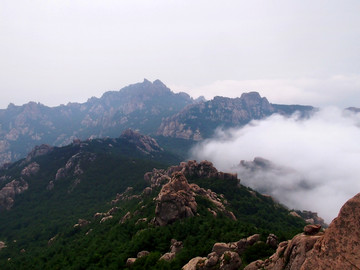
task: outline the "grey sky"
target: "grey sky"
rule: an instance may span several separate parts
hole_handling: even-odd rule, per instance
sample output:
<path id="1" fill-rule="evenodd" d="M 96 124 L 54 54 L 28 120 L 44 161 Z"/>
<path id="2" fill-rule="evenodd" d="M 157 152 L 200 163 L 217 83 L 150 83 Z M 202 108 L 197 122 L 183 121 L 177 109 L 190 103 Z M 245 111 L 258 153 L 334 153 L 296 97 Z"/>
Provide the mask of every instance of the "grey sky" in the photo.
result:
<path id="1" fill-rule="evenodd" d="M 0 8 L 0 108 L 5 108 L 11 102 L 20 105 L 31 100 L 52 106 L 71 101 L 83 102 L 91 96 L 100 96 L 106 91 L 119 89 L 129 84 L 141 81 L 145 78 L 151 80 L 160 79 L 174 91 L 185 91 L 194 96 L 205 95 L 208 99 L 215 95 L 239 96 L 246 91 L 258 91 L 272 102 L 289 103 L 303 103 L 315 105 L 360 106 L 360 0 L 332 1 L 251 0 L 221 1 L 201 0 L 197 1 L 133 0 L 87 0 L 79 1 L 1 0 Z"/>

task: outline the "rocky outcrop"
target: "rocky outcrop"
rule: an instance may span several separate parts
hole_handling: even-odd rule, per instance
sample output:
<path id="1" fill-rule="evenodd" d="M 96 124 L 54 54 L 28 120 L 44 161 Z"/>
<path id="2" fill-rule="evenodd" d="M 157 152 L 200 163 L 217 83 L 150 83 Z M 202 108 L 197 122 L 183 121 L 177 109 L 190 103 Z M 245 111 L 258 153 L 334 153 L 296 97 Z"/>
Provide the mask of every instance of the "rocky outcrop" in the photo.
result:
<path id="1" fill-rule="evenodd" d="M 171 239 L 171 241 L 170 252 L 166 253 L 160 257 L 160 260 L 170 261 L 174 259 L 178 253 L 182 250 L 183 246 L 183 245 L 182 241 L 178 241 L 175 239 Z"/>
<path id="2" fill-rule="evenodd" d="M 156 140 L 149 136 L 143 135 L 138 132 L 131 129 L 128 129 L 122 133 L 120 137 L 121 138 L 125 139 L 136 146 L 137 149 L 146 154 L 150 154 L 154 152 L 159 152 L 164 150 L 158 145 L 158 144 Z"/>
<path id="3" fill-rule="evenodd" d="M 32 151 L 28 154 L 26 158 L 26 162 L 30 162 L 33 158 L 35 158 L 39 156 L 45 155 L 49 153 L 53 150 L 53 146 L 52 148 L 51 146 L 46 144 L 43 144 L 39 146 L 35 146 Z"/>
<path id="4" fill-rule="evenodd" d="M 83 171 L 80 166 L 81 161 L 84 157 L 82 153 L 80 152 L 71 157 L 67 162 L 64 167 L 58 169 L 55 177 L 55 181 L 57 181 L 67 177 L 71 175 L 70 174 L 75 177 L 83 174 Z"/>
<path id="5" fill-rule="evenodd" d="M 206 178 L 204 179 L 215 178 L 225 180 L 234 180 L 241 181 L 237 178 L 237 174 L 220 172 L 215 168 L 211 162 L 205 160 L 198 163 L 194 160 L 190 160 L 186 162 L 182 162 L 178 165 L 169 167 L 167 170 L 159 169 L 161 170 L 155 169 L 151 172 L 146 173 L 144 176 L 144 180 L 153 188 L 162 186 L 164 184 L 170 182 L 171 176 L 174 172 L 181 172 L 185 177 L 190 178 Z"/>
<path id="6" fill-rule="evenodd" d="M 15 196 L 22 193 L 27 190 L 29 186 L 27 182 L 21 178 L 20 180 L 13 180 L 4 186 L 0 191 L 0 210 L 3 209 L 10 210 L 12 207 L 14 203 Z"/>
<path id="7" fill-rule="evenodd" d="M 240 257 L 243 253 L 248 247 L 253 245 L 260 240 L 260 236 L 258 233 L 247 238 L 241 239 L 237 242 L 225 243 L 215 243 L 212 250 L 211 254 L 210 252 L 207 257 L 197 257 L 190 260 L 182 269 L 185 270 L 210 270 L 214 269 L 227 270 L 232 270 L 239 269 L 242 263 Z"/>
<path id="8" fill-rule="evenodd" d="M 117 193 L 117 194 L 114 200 L 111 201 L 111 204 L 114 205 L 120 202 L 121 201 L 126 201 L 134 199 L 138 199 L 141 198 L 141 195 L 133 194 L 133 187 L 127 187 L 127 189 L 122 193 Z"/>
<path id="9" fill-rule="evenodd" d="M 218 212 L 222 212 L 231 219 L 236 220 L 235 215 L 230 211 L 226 210 L 225 206 L 227 202 L 222 195 L 219 195 L 209 189 L 207 190 L 204 189 L 195 184 L 189 184 L 186 177 L 201 178 L 218 178 L 226 180 L 234 180 L 239 181 L 236 174 L 229 174 L 221 172 L 218 172 L 211 162 L 205 161 L 198 163 L 192 160 L 193 161 L 183 162 L 180 165 L 171 167 L 166 170 L 159 170 L 155 169 L 151 172 L 146 173 L 144 176 L 145 181 L 149 183 L 151 189 L 162 186 L 162 188 L 156 200 L 157 201 L 156 212 L 156 223 L 162 226 L 183 218 L 194 216 L 197 212 L 197 204 L 194 196 L 201 196 L 210 201 L 213 206 L 207 210 L 216 217 Z"/>
<path id="10" fill-rule="evenodd" d="M 324 236 L 316 242 L 313 249 L 303 264 L 302 269 L 314 269 L 314 265 L 321 269 L 360 269 L 360 209 L 360 193 L 345 203 L 345 204 L 341 209 L 337 218 L 332 221 L 328 229 L 326 229 Z"/>
<path id="11" fill-rule="evenodd" d="M 72 227 L 77 228 L 81 228 L 86 226 L 90 224 L 91 222 L 87 220 L 83 219 L 78 219 L 78 223 L 77 223 Z"/>
<path id="12" fill-rule="evenodd" d="M 38 163 L 34 162 L 33 162 L 27 166 L 21 171 L 21 175 L 23 176 L 27 176 L 28 177 L 36 175 L 40 169 L 40 167 Z"/>
<path id="13" fill-rule="evenodd" d="M 180 219 L 194 216 L 197 212 L 197 204 L 195 198 L 197 196 L 202 196 L 211 202 L 212 207 L 207 210 L 215 216 L 217 216 L 217 212 L 222 212 L 231 219 L 236 220 L 235 216 L 232 212 L 227 210 L 225 206 L 227 202 L 223 197 L 210 190 L 211 189 L 206 190 L 195 184 L 189 184 L 183 172 L 174 171 L 171 178 L 166 175 L 159 174 L 159 171 L 155 171 L 156 179 L 149 177 L 153 183 L 158 183 L 166 179 L 170 178 L 169 182 L 163 186 L 159 194 L 156 199 L 157 203 L 155 213 L 155 218 L 158 225 L 163 226 L 172 223 L 177 220 Z M 203 171 L 198 173 L 199 174 L 205 173 L 207 171 Z M 173 171 L 171 168 L 166 173 Z M 216 175 L 219 175 L 216 170 Z M 188 174 L 190 172 L 184 172 Z"/>
<path id="14" fill-rule="evenodd" d="M 162 188 L 159 194 L 156 199 L 157 203 L 155 211 L 156 220 L 159 225 L 162 226 L 173 223 L 175 221 L 182 218 L 191 217 L 195 215 L 197 211 L 197 204 L 195 200 L 194 194 L 184 175 L 179 172 L 174 173 L 169 183 L 165 184 Z"/>
<path id="15" fill-rule="evenodd" d="M 303 210 L 303 211 L 296 210 L 295 213 L 299 215 L 301 218 L 305 220 L 305 222 L 311 224 L 315 225 L 316 224 L 320 224 L 323 228 L 327 228 L 329 225 L 325 223 L 324 219 L 318 216 L 318 215 L 316 212 L 308 211 Z"/>
<path id="16" fill-rule="evenodd" d="M 319 269 L 360 269 L 360 199 L 360 193 L 348 201 L 347 201 L 340 211 L 338 217 L 333 220 L 328 229 L 323 232 L 319 231 L 321 225 L 307 225 L 304 229 L 304 233 L 297 235 L 291 240 L 280 243 L 276 253 L 268 259 L 264 261 L 257 261 L 248 265 L 244 270 L 251 270 L 264 269 L 268 270 L 287 269 L 291 270 L 294 269 L 306 270 Z"/>

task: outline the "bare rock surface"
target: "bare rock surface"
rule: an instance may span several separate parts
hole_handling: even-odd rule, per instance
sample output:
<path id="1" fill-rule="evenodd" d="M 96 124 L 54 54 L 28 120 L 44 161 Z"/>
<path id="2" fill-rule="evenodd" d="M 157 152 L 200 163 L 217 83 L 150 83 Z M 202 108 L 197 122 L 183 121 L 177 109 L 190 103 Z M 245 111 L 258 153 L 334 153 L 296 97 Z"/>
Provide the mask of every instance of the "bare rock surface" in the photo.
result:
<path id="1" fill-rule="evenodd" d="M 162 170 L 155 169 L 151 172 L 146 173 L 144 176 L 144 180 L 149 183 L 152 188 L 161 186 L 165 184 L 170 181 L 171 177 L 174 172 L 179 172 L 183 173 L 186 178 L 193 178 L 193 177 L 209 179 L 210 178 L 216 178 L 226 180 L 234 180 L 241 181 L 237 178 L 237 174 L 220 172 L 214 167 L 212 163 L 206 160 L 202 161 L 199 163 L 194 160 L 190 160 L 186 162 L 182 162 L 178 165 L 169 167 L 167 170 L 160 169 Z"/>
<path id="2" fill-rule="evenodd" d="M 242 255 L 246 248 L 254 244 L 260 240 L 260 234 L 254 234 L 254 235 L 241 239 L 237 242 L 223 243 L 215 243 L 212 249 L 212 252 L 207 255 L 207 257 L 198 257 L 194 258 L 187 263 L 182 269 L 194 269 L 209 270 L 213 269 L 228 270 L 238 269 L 241 265 L 241 260 L 240 256 Z"/>
<path id="3" fill-rule="evenodd" d="M 134 144 L 138 150 L 139 150 L 146 154 L 149 154 L 153 152 L 159 152 L 164 150 L 158 145 L 158 144 L 156 140 L 149 136 L 140 134 L 140 133 L 131 129 L 127 129 L 121 134 L 120 138 L 123 138 Z"/>
<path id="4" fill-rule="evenodd" d="M 15 196 L 24 192 L 28 189 L 29 186 L 28 183 L 21 178 L 20 180 L 13 180 L 5 185 L 0 191 L 0 209 L 4 209 L 9 210 L 11 209 L 14 203 Z"/>
<path id="5" fill-rule="evenodd" d="M 347 201 L 341 209 L 337 218 L 332 221 L 329 227 L 323 232 L 319 232 L 321 225 L 307 225 L 304 229 L 304 233 L 297 235 L 291 240 L 280 243 L 276 252 L 268 259 L 264 261 L 258 260 L 248 265 L 244 270 L 258 270 L 256 269 L 275 270 L 281 269 L 290 270 L 334 269 L 336 270 L 345 269 L 356 270 L 360 269 L 360 193 Z"/>
<path id="6" fill-rule="evenodd" d="M 197 204 L 193 193 L 190 186 L 187 181 L 187 180 L 183 174 L 178 172 L 174 174 L 169 183 L 165 184 L 162 188 L 157 198 L 156 199 L 157 203 L 155 211 L 156 220 L 160 226 L 163 226 L 172 223 L 177 220 L 182 218 L 191 217 L 195 215 L 197 211 Z"/>

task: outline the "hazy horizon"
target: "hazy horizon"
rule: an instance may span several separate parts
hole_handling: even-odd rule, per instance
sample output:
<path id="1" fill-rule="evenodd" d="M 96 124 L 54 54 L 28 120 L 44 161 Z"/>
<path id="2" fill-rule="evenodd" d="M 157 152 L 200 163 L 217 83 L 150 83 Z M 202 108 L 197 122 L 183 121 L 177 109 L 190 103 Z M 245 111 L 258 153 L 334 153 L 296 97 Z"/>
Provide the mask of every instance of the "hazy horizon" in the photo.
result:
<path id="1" fill-rule="evenodd" d="M 360 2 L 355 0 L 343 2 L 333 1 L 305 1 L 297 2 L 281 0 L 267 1 L 263 0 L 247 1 L 201 1 L 192 2 L 159 0 L 155 1 L 136 0 L 132 1 L 99 0 L 59 1 L 10 1 L 0 1 L 0 108 L 5 108 L 11 103 L 18 105 L 33 101 L 52 106 L 74 102 L 84 102 L 92 96 L 99 97 L 106 91 L 120 89 L 130 84 L 140 82 L 145 78 L 152 80 L 159 79 L 175 92 L 185 91 L 195 98 L 202 95 L 209 99 L 217 95 L 232 97 L 240 96 L 242 92 L 256 91 L 274 103 L 290 103 L 307 104 L 322 107 L 331 105 L 341 107 L 360 106 L 360 27 Z"/>

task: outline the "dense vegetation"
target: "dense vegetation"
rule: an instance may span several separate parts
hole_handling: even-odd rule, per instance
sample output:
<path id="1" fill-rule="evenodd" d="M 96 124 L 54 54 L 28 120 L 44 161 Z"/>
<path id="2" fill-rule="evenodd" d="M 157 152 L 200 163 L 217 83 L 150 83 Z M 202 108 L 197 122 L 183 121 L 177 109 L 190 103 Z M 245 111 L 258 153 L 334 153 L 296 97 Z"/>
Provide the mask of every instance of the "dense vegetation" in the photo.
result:
<path id="1" fill-rule="evenodd" d="M 0 261 L 1 269 L 125 269 L 127 257 L 136 257 L 138 252 L 145 250 L 150 251 L 149 255 L 136 261 L 131 269 L 179 269 L 195 256 L 207 256 L 215 242 L 232 242 L 256 233 L 260 233 L 263 241 L 269 233 L 274 233 L 282 240 L 288 239 L 301 230 L 304 224 L 300 219 L 290 216 L 286 209 L 271 199 L 263 196 L 241 185 L 235 180 L 207 179 L 192 178 L 187 180 L 202 187 L 224 195 L 228 203 L 227 208 L 237 216 L 237 222 L 220 213 L 216 218 L 207 210 L 211 202 L 200 196 L 196 197 L 199 215 L 178 221 L 163 227 L 155 226 L 151 221 L 155 215 L 155 198 L 160 190 L 156 189 L 149 195 L 142 195 L 117 203 L 118 210 L 110 220 L 100 223 L 100 219 L 93 218 L 95 213 L 108 211 L 112 207 L 110 203 L 118 193 L 122 193 L 129 186 L 133 187 L 132 194 L 140 194 L 147 184 L 144 180 L 144 173 L 155 168 L 164 168 L 179 161 L 177 157 L 165 151 L 146 154 L 124 139 L 90 140 L 80 145 L 75 144 L 55 149 L 48 154 L 34 158 L 31 162 L 37 162 L 41 167 L 38 175 L 24 179 L 29 183 L 29 190 L 17 196 L 13 208 L 0 214 L 0 239 L 8 246 L 0 251 Z M 76 178 L 71 172 L 63 179 L 56 181 L 53 190 L 47 190 L 48 182 L 54 179 L 58 169 L 64 166 L 75 155 L 79 155 L 81 168 L 84 173 L 78 177 L 81 181 L 76 184 Z M 244 265 L 254 259 L 269 256 L 274 250 L 263 243 L 244 252 L 243 259 Z M 169 251 L 172 238 L 183 241 L 184 247 L 172 262 L 159 261 L 160 255 Z M 0 172 L 15 179 L 20 177 L 20 172 L 27 163 L 22 160 Z M 84 227 L 74 227 L 79 218 L 92 222 Z M 131 218 L 121 221 L 127 212 L 131 212 Z M 178 139 L 179 149 L 184 142 Z"/>

